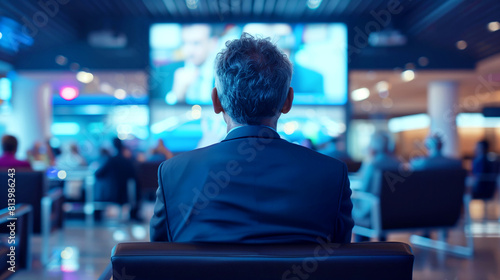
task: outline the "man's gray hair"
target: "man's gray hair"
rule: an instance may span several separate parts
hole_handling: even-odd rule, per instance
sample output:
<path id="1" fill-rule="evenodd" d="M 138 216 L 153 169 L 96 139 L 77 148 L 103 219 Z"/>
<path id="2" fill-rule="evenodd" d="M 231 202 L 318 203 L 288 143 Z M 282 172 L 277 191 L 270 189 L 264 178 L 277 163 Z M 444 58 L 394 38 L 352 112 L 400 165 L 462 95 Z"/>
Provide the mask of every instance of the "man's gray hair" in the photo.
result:
<path id="1" fill-rule="evenodd" d="M 286 55 L 278 49 L 276 45 L 271 42 L 269 38 L 256 38 L 247 33 L 243 33 L 240 39 L 231 40 L 226 43 L 226 48 L 217 55 L 215 66 L 217 91 L 223 109 L 234 121 L 240 124 L 256 125 L 261 124 L 263 119 L 275 116 L 282 109 L 289 90 L 292 76 L 292 65 Z"/>

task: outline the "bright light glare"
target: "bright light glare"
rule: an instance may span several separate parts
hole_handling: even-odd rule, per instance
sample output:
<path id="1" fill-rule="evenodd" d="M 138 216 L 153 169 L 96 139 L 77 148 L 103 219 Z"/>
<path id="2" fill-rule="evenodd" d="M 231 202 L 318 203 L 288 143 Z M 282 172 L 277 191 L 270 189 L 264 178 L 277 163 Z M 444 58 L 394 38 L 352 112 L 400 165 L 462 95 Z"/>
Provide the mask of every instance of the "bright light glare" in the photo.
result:
<path id="1" fill-rule="evenodd" d="M 361 101 L 366 99 L 370 96 L 370 92 L 368 88 L 360 88 L 351 92 L 351 97 L 353 101 Z"/>
<path id="2" fill-rule="evenodd" d="M 142 226 L 140 225 L 136 225 L 132 227 L 132 231 L 131 231 L 134 238 L 139 239 L 137 240 L 142 240 L 146 237 L 147 233 L 146 229 Z"/>
<path id="3" fill-rule="evenodd" d="M 500 22 L 496 21 L 492 22 L 491 21 L 488 25 L 488 29 L 490 32 L 494 32 L 498 30 L 500 30 Z"/>
<path id="4" fill-rule="evenodd" d="M 61 251 L 61 258 L 64 259 L 69 259 L 73 256 L 74 250 L 73 252 L 73 248 L 69 247 L 66 247 L 65 249 Z"/>
<path id="5" fill-rule="evenodd" d="M 194 9 L 198 8 L 198 4 L 199 0 L 186 0 L 186 6 L 190 9 Z"/>
<path id="6" fill-rule="evenodd" d="M 461 40 L 456 43 L 456 47 L 460 50 L 465 50 L 467 47 L 468 46 L 466 41 L 462 40 Z"/>
<path id="7" fill-rule="evenodd" d="M 317 9 L 320 5 L 322 1 L 323 0 L 308 0 L 307 3 L 307 7 L 310 9 Z"/>
<path id="8" fill-rule="evenodd" d="M 51 126 L 51 131 L 53 135 L 75 135 L 79 133 L 80 131 L 80 126 L 78 123 L 74 122 L 68 122 L 58 123 L 54 122 Z"/>
<path id="9" fill-rule="evenodd" d="M 74 87 L 63 87 L 60 91 L 60 96 L 64 99 L 68 101 L 70 101 L 78 97 L 79 93 L 78 89 Z"/>
<path id="10" fill-rule="evenodd" d="M 84 83 L 88 83 L 92 82 L 94 78 L 93 74 L 92 74 L 88 72 L 83 71 L 79 71 L 76 75 L 77 80 L 80 82 Z"/>
<path id="11" fill-rule="evenodd" d="M 62 170 L 61 170 L 59 171 L 58 171 L 57 175 L 59 179 L 64 180 L 67 176 L 67 175 L 66 171 Z"/>
<path id="12" fill-rule="evenodd" d="M 381 92 L 388 91 L 390 87 L 389 83 L 386 81 L 381 81 L 379 82 L 375 85 L 375 86 L 378 92 Z"/>
<path id="13" fill-rule="evenodd" d="M 430 124 L 430 117 L 426 114 L 418 114 L 414 115 L 411 115 L 400 117 L 393 118 L 389 120 L 388 125 L 389 131 L 393 133 L 404 131 L 414 130 L 428 128 Z"/>
<path id="14" fill-rule="evenodd" d="M 174 92 L 169 92 L 165 97 L 165 102 L 169 105 L 175 105 L 177 102 L 177 97 Z"/>
<path id="15" fill-rule="evenodd" d="M 408 82 L 414 80 L 415 76 L 415 74 L 413 70 L 406 70 L 401 73 L 401 78 L 404 82 Z"/>
<path id="16" fill-rule="evenodd" d="M 294 133 L 299 127 L 299 125 L 297 121 L 292 121 L 284 124 L 284 130 L 285 134 L 290 135 Z"/>
<path id="17" fill-rule="evenodd" d="M 118 242 L 124 241 L 127 237 L 127 234 L 122 230 L 116 230 L 113 234 L 113 239 Z"/>
<path id="18" fill-rule="evenodd" d="M 200 119 L 201 117 L 201 111 L 202 109 L 200 105 L 194 105 L 193 107 L 192 105 L 191 116 L 194 119 Z"/>
<path id="19" fill-rule="evenodd" d="M 127 95 L 125 90 L 123 89 L 116 89 L 114 92 L 115 99 L 116 98 L 122 100 L 126 98 L 126 94 Z"/>

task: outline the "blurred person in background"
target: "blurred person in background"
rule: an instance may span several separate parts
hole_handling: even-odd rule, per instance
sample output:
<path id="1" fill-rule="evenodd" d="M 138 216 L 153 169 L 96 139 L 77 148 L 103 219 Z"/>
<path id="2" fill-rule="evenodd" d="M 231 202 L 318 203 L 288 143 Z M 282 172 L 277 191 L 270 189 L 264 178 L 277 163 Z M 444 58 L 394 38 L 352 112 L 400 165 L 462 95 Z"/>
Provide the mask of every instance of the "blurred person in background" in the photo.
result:
<path id="1" fill-rule="evenodd" d="M 344 162 L 348 162 L 352 160 L 351 159 L 350 157 L 345 151 L 340 148 L 341 142 L 341 140 L 337 137 L 332 137 L 330 140 L 317 146 L 318 148 L 318 152 L 340 160 Z"/>
<path id="2" fill-rule="evenodd" d="M 358 175 L 361 179 L 361 183 L 359 191 L 367 192 L 379 196 L 380 194 L 380 185 L 376 177 L 377 170 L 396 170 L 402 166 L 402 163 L 393 155 L 390 136 L 384 132 L 375 132 L 372 136 L 368 149 L 368 157 L 364 160 L 358 173 Z M 355 221 L 368 218 L 371 211 L 371 204 L 366 201 L 353 199 L 354 208 L 353 209 L 352 214 Z M 357 241 L 364 241 L 365 239 L 359 236 L 356 236 Z"/>
<path id="3" fill-rule="evenodd" d="M 488 141 L 483 140 L 476 143 L 476 149 L 472 164 L 472 194 L 473 198 L 483 199 L 487 200 L 493 198 L 497 187 L 497 183 L 498 177 L 500 171 L 498 162 L 492 159 L 488 155 L 490 146 Z"/>
<path id="4" fill-rule="evenodd" d="M 447 157 L 442 154 L 443 142 L 442 137 L 436 134 L 428 136 L 425 141 L 425 145 L 428 151 L 428 157 L 423 157 L 417 158 L 410 161 L 411 168 L 414 170 L 445 169 L 462 169 L 462 162 L 459 160 Z"/>
<path id="5" fill-rule="evenodd" d="M 491 173 L 497 172 L 497 170 L 494 170 L 495 166 L 495 162 L 488 158 L 489 146 L 489 142 L 486 140 L 482 140 L 477 143 L 474 157 L 472 163 L 472 173 L 474 176 Z"/>
<path id="6" fill-rule="evenodd" d="M 115 154 L 107 159 L 95 172 L 96 181 L 95 200 L 98 201 L 114 202 L 122 205 L 131 202 L 130 217 L 133 220 L 140 220 L 138 216 L 139 204 L 139 196 L 137 188 L 137 180 L 135 167 L 131 159 L 125 156 L 125 152 L 126 150 L 121 140 L 115 137 L 112 142 L 115 149 Z M 134 201 L 129 201 L 128 188 L 129 179 L 133 181 L 135 185 L 135 196 Z"/>
<path id="7" fill-rule="evenodd" d="M 32 170 L 31 165 L 28 161 L 24 161 L 16 159 L 15 155 L 17 151 L 18 144 L 18 140 L 14 136 L 10 135 L 4 135 L 1 140 L 2 150 L 2 155 L 0 158 L 0 169 L 6 169 L 17 168 L 21 169 Z"/>
<path id="8" fill-rule="evenodd" d="M 45 170 L 51 166 L 54 166 L 55 162 L 55 159 L 52 151 L 52 147 L 50 145 L 48 140 L 43 143 L 36 141 L 32 149 L 28 150 L 27 155 L 33 169 L 39 171 Z"/>
<path id="9" fill-rule="evenodd" d="M 61 150 L 61 154 L 56 157 L 56 167 L 62 169 L 74 169 L 87 166 L 87 162 L 80 153 L 78 147 L 75 143 L 69 143 L 62 146 Z"/>
<path id="10" fill-rule="evenodd" d="M 173 157 L 174 156 L 172 152 L 166 147 L 163 140 L 159 139 L 156 146 L 150 152 L 150 154 L 147 160 L 147 161 L 158 162 L 164 161 L 169 159 Z"/>

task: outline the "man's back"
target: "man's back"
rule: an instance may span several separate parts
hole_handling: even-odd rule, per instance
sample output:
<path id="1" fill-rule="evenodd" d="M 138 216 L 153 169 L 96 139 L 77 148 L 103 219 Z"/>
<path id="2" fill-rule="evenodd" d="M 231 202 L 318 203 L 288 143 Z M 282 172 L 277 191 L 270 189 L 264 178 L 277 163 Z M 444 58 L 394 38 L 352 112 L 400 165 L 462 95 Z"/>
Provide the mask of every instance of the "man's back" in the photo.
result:
<path id="1" fill-rule="evenodd" d="M 281 139 L 275 131 L 265 126 L 243 126 L 231 131 L 223 142 L 180 155 L 163 163 L 159 170 L 159 186 L 155 211 L 151 224 L 151 241 L 197 242 L 273 243 L 288 242 L 317 242 L 317 238 L 329 239 L 334 242 L 350 242 L 353 223 L 350 215 L 352 207 L 347 170 L 344 164 L 339 161 L 309 150 Z"/>

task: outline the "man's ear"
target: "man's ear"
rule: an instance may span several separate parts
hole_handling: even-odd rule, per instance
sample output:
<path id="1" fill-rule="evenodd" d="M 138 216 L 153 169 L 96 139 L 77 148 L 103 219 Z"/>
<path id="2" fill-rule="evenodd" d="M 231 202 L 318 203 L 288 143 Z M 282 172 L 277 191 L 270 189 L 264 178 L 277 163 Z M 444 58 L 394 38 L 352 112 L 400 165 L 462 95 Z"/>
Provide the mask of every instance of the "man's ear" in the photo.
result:
<path id="1" fill-rule="evenodd" d="M 218 114 L 224 111 L 222 107 L 221 103 L 219 99 L 216 87 L 214 87 L 212 91 L 212 95 L 211 96 L 213 104 L 213 108 L 215 113 Z"/>
<path id="2" fill-rule="evenodd" d="M 291 109 L 294 96 L 294 92 L 292 87 L 290 87 L 284 104 L 282 110 L 280 111 L 284 114 L 288 113 Z"/>

